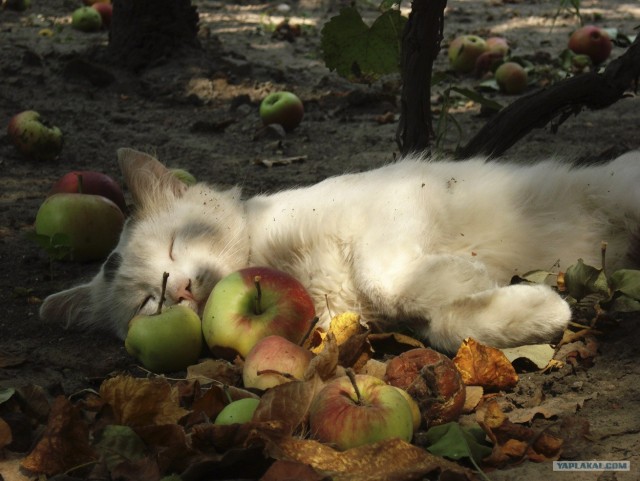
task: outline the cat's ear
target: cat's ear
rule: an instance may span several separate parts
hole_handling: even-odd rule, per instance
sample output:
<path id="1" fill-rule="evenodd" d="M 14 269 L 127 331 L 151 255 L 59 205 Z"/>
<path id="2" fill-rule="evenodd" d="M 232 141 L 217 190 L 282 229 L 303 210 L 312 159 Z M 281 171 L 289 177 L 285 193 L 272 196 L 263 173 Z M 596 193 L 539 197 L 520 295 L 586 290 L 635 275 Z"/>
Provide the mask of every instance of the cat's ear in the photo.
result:
<path id="1" fill-rule="evenodd" d="M 126 184 L 133 197 L 134 203 L 138 208 L 152 207 L 183 195 L 188 186 L 177 178 L 171 171 L 155 158 L 148 154 L 127 148 L 119 148 L 117 152 L 117 159 Z"/>
<path id="2" fill-rule="evenodd" d="M 40 318 L 47 322 L 54 322 L 63 324 L 66 328 L 77 325 L 84 325 L 91 324 L 92 320 L 90 315 L 91 297 L 91 284 L 85 284 L 48 296 L 44 301 L 39 310 Z"/>

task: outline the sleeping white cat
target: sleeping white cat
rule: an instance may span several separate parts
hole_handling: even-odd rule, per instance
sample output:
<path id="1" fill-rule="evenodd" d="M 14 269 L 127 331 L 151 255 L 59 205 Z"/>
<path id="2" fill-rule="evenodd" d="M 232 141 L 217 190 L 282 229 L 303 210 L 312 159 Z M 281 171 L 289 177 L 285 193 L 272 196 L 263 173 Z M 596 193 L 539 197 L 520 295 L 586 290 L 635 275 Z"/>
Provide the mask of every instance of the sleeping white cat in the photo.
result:
<path id="1" fill-rule="evenodd" d="M 473 159 L 465 161 L 437 161 L 411 157 L 369 172 L 333 177 L 312 186 L 242 200 L 240 188 L 222 191 L 201 183 L 188 187 L 176 179 L 159 161 L 143 153 L 124 148 L 118 151 L 119 164 L 137 209 L 123 230 L 119 244 L 91 282 L 47 297 L 41 308 L 41 318 L 76 325 L 108 329 L 124 339 L 129 321 L 137 312 L 151 313 L 157 308 L 163 271 L 170 272 L 166 305 L 181 302 L 201 311 L 214 284 L 226 274 L 249 265 L 268 265 L 291 273 L 310 290 L 322 323 L 327 323 L 332 314 L 355 309 L 365 320 L 393 330 L 405 322 L 434 347 L 454 352 L 466 336 L 499 347 L 551 341 L 559 336 L 572 316 L 565 301 L 547 285 L 507 285 L 513 275 L 556 265 L 564 269 L 580 258 L 591 264 L 599 264 L 601 240 L 608 242 L 607 261 L 611 268 L 636 265 L 640 259 L 638 231 L 640 219 L 640 152 L 631 152 L 605 165 L 576 168 L 552 160 L 524 166 Z"/>

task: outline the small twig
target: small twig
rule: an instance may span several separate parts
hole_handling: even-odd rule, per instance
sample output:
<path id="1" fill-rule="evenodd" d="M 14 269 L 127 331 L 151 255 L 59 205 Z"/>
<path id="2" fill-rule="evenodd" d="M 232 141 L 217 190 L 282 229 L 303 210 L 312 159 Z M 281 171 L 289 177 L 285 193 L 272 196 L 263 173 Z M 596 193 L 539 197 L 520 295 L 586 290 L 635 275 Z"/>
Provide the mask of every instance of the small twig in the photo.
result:
<path id="1" fill-rule="evenodd" d="M 169 275 L 169 273 L 165 272 L 163 274 L 162 286 L 161 293 L 156 314 L 160 314 L 162 312 L 162 308 L 164 303 L 166 299 L 165 295 L 166 293 L 167 283 Z"/>
<path id="2" fill-rule="evenodd" d="M 254 301 L 254 314 L 259 315 L 263 313 L 261 304 L 262 294 L 261 286 L 260 284 L 261 276 L 257 275 L 254 278 L 254 283 L 257 292 Z"/>

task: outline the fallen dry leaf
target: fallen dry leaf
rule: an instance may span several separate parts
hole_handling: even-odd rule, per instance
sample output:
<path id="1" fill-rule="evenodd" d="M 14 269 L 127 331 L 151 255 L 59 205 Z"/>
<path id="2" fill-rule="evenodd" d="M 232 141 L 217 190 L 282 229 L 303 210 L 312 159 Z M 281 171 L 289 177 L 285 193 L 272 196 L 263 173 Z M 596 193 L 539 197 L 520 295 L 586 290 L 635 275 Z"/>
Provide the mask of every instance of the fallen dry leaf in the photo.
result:
<path id="1" fill-rule="evenodd" d="M 563 396 L 547 399 L 539 405 L 530 408 L 516 409 L 507 413 L 508 419 L 514 423 L 529 423 L 537 414 L 547 419 L 557 416 L 571 414 L 575 414 L 583 405 L 586 400 L 596 397 L 597 393 L 585 396 L 578 396 L 568 393 Z"/>
<path id="2" fill-rule="evenodd" d="M 97 455 L 89 443 L 89 428 L 83 419 L 79 408 L 75 407 L 63 396 L 59 396 L 54 400 L 48 422 L 42 437 L 34 449 L 21 463 L 23 468 L 36 473 L 43 473 L 50 476 L 64 472 L 71 468 L 97 459 Z"/>
<path id="3" fill-rule="evenodd" d="M 507 349 L 502 349 L 502 351 L 508 360 L 513 364 L 523 359 L 531 363 L 538 369 L 542 369 L 546 367 L 553 357 L 555 351 L 553 347 L 548 344 L 538 344 L 534 345 L 528 345 Z"/>
<path id="4" fill-rule="evenodd" d="M 394 356 L 415 348 L 425 348 L 424 344 L 420 341 L 409 336 L 399 333 L 392 332 L 390 333 L 377 333 L 368 335 L 368 339 L 373 348 L 375 353 Z"/>
<path id="5" fill-rule="evenodd" d="M 474 385 L 481 386 L 486 390 L 505 390 L 513 388 L 518 383 L 518 377 L 512 365 L 503 353 L 498 349 L 481 344 L 471 338 L 467 338 L 463 342 L 458 351 L 453 361 L 460 373 L 463 381 L 465 385 Z"/>
<path id="6" fill-rule="evenodd" d="M 219 359 L 207 359 L 199 363 L 188 367 L 186 380 L 196 380 L 202 385 L 207 385 L 213 382 L 217 382 L 221 384 L 233 386 L 239 384 L 242 374 L 242 370 L 236 365 L 225 360 Z"/>
<path id="7" fill-rule="evenodd" d="M 325 381 L 335 376 L 339 358 L 339 348 L 337 342 L 333 333 L 328 333 L 322 342 L 322 349 L 316 356 L 312 358 L 307 368 L 303 377 L 306 380 L 312 379 L 313 377 L 318 376 Z"/>
<path id="8" fill-rule="evenodd" d="M 306 464 L 292 461 L 280 460 L 276 460 L 259 480 L 261 481 L 281 481 L 285 480 L 306 481 L 322 481 L 327 479 L 326 477 L 319 474 Z"/>
<path id="9" fill-rule="evenodd" d="M 531 428 L 517 424 L 511 422 L 501 410 L 495 398 L 484 398 L 476 410 L 476 419 L 493 444 L 493 450 L 491 455 L 483 459 L 484 463 L 496 467 L 502 467 L 522 462 L 525 458 L 535 462 L 548 461 L 558 459 L 562 451 L 563 440 L 544 431 L 537 431 Z"/>
<path id="10" fill-rule="evenodd" d="M 469 413 L 473 412 L 477 405 L 478 405 L 484 394 L 484 389 L 480 386 L 465 386 L 465 401 L 462 412 L 465 413 Z"/>
<path id="11" fill-rule="evenodd" d="M 286 433 L 293 433 L 304 423 L 307 418 L 310 405 L 317 392 L 323 387 L 324 383 L 319 376 L 315 376 L 307 381 L 294 381 L 273 387 L 264 393 L 254 414 L 252 421 L 256 422 L 277 421 L 284 425 Z"/>
<path id="12" fill-rule="evenodd" d="M 109 404 L 115 416 L 116 423 L 133 427 L 141 426 L 167 424 L 174 424 L 189 412 L 178 405 L 178 390 L 174 390 L 167 380 L 162 378 L 142 379 L 125 376 L 118 376 L 102 382 L 99 392 L 105 403 Z"/>
<path id="13" fill-rule="evenodd" d="M 475 479 L 472 472 L 446 459 L 433 455 L 421 448 L 396 438 L 354 448 L 340 452 L 326 445 L 313 440 L 304 440 L 291 437 L 283 437 L 273 436 L 273 433 L 260 433 L 256 433 L 265 443 L 265 450 L 273 459 L 292 461 L 309 465 L 317 472 L 328 476 L 335 481 L 399 481 L 422 480 L 425 475 L 436 472 L 445 473 L 448 480 L 470 480 Z"/>

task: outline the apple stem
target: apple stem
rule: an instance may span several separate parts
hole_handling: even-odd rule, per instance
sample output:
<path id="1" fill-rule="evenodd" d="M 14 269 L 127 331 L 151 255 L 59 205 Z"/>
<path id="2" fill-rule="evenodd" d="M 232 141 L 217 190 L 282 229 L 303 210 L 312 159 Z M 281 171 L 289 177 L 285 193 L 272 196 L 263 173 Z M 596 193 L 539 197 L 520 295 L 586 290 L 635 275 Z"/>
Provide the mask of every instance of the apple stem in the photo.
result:
<path id="1" fill-rule="evenodd" d="M 77 175 L 78 183 L 78 193 L 81 194 L 83 193 L 83 178 L 82 174 L 75 174 Z"/>
<path id="2" fill-rule="evenodd" d="M 319 321 L 319 317 L 315 316 L 312 320 L 311 324 L 309 328 L 299 343 L 300 346 L 303 346 Z"/>
<path id="3" fill-rule="evenodd" d="M 169 275 L 169 273 L 164 271 L 163 276 L 161 293 L 156 314 L 160 314 L 162 310 L 163 305 L 166 299 L 165 295 L 166 293 L 167 283 Z"/>
<path id="4" fill-rule="evenodd" d="M 260 283 L 261 277 L 262 276 L 256 275 L 254 278 L 254 284 L 256 288 L 257 293 L 256 294 L 254 305 L 254 314 L 259 315 L 263 313 L 261 304 L 262 292 Z"/>
<path id="5" fill-rule="evenodd" d="M 358 405 L 362 405 L 362 397 L 359 389 L 357 385 L 355 372 L 351 368 L 347 368 L 349 369 L 346 369 L 346 374 L 349 378 L 354 389 L 357 399 L 356 401 Z"/>

